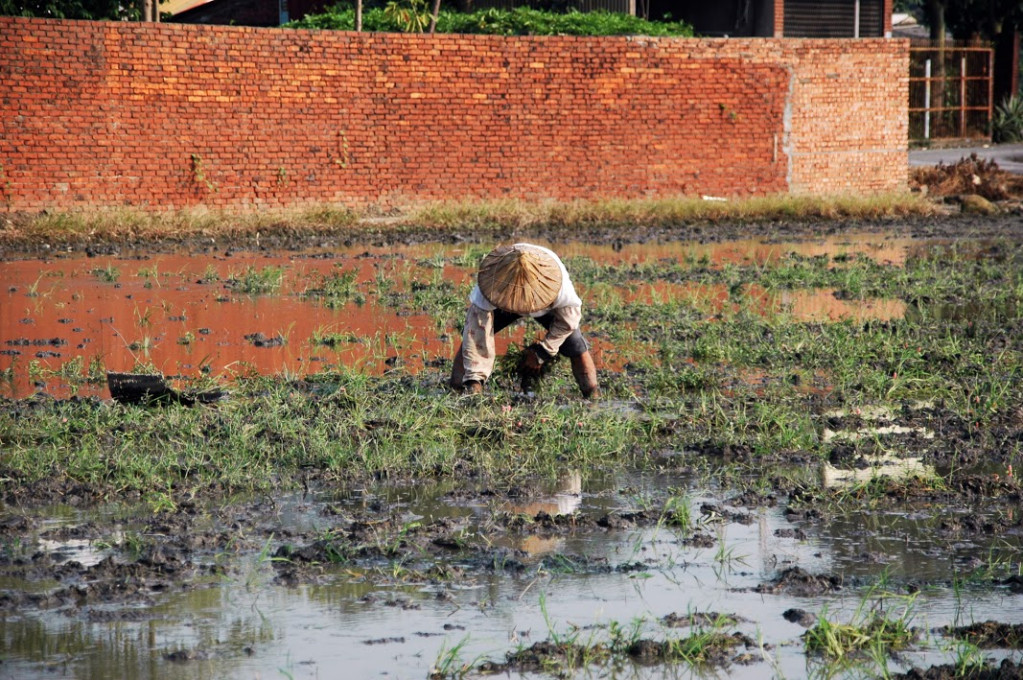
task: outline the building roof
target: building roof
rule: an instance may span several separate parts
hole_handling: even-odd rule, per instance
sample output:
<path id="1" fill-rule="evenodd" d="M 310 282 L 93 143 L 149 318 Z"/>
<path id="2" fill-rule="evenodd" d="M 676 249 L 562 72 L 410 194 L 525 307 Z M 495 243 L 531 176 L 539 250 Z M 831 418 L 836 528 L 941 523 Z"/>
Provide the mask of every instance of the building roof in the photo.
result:
<path id="1" fill-rule="evenodd" d="M 159 11 L 163 14 L 169 14 L 173 16 L 192 9 L 212 1 L 213 0 L 162 0 L 159 4 Z"/>

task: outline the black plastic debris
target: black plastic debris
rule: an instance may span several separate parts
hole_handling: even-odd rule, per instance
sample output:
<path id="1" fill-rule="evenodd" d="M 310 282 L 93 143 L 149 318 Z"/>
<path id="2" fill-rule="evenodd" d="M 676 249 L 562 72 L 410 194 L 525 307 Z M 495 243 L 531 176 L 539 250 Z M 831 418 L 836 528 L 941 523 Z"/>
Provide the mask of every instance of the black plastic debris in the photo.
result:
<path id="1" fill-rule="evenodd" d="M 180 392 L 171 388 L 162 374 L 148 374 L 107 372 L 107 382 L 112 398 L 119 403 L 141 405 L 154 405 L 178 403 L 190 406 L 199 403 L 212 403 L 225 398 L 226 394 L 222 389 L 214 389 L 201 392 Z"/>

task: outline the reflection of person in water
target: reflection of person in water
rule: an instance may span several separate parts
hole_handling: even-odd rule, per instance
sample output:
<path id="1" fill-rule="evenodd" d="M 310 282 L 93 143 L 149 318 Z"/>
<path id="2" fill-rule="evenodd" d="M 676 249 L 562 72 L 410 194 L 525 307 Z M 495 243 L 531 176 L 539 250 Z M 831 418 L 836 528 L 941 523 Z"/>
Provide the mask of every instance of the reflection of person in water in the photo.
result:
<path id="1" fill-rule="evenodd" d="M 501 505 L 501 510 L 514 515 L 523 515 L 534 518 L 542 512 L 552 516 L 572 514 L 581 507 L 581 475 L 579 471 L 570 471 L 560 477 L 558 487 L 553 496 L 525 503 L 509 501 Z M 526 535 L 518 542 L 518 548 L 532 555 L 539 555 L 560 550 L 564 542 L 563 537 L 557 537 Z"/>
<path id="2" fill-rule="evenodd" d="M 522 514 L 534 517 L 543 511 L 552 516 L 574 513 L 581 505 L 581 474 L 578 470 L 564 473 L 559 479 L 558 489 L 554 492 L 554 496 L 532 501 L 526 503 L 509 501 L 502 506 L 504 511 L 514 514 Z"/>
<path id="3" fill-rule="evenodd" d="M 581 304 L 564 265 L 555 253 L 541 246 L 520 243 L 495 249 L 482 260 L 475 286 L 472 291 L 461 345 L 454 358 L 450 383 L 452 387 L 473 394 L 481 393 L 493 370 L 496 358 L 494 335 L 524 316 L 535 318 L 547 331 L 545 338 L 525 349 L 519 368 L 525 386 L 538 378 L 543 366 L 559 354 L 570 359 L 574 376 L 583 396 L 596 399 L 599 395 L 596 371 L 587 343 L 580 332 Z"/>

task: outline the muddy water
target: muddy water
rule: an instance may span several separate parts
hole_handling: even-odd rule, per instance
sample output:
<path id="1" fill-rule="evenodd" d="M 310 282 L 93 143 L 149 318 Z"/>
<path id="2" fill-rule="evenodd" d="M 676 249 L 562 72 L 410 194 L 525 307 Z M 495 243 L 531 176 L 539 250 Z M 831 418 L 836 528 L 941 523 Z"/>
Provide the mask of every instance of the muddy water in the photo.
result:
<path id="1" fill-rule="evenodd" d="M 635 627 L 650 637 L 665 635 L 663 616 L 714 612 L 739 617 L 729 631 L 740 631 L 759 643 L 770 660 L 733 666 L 717 675 L 744 678 L 812 676 L 800 637 L 806 629 L 782 615 L 795 608 L 846 620 L 866 602 L 862 585 L 887 577 L 896 585 L 908 578 L 933 584 L 909 600 L 890 594 L 887 605 L 896 618 L 909 605 L 914 626 L 922 628 L 987 619 L 1023 623 L 1020 596 L 999 588 L 943 585 L 951 566 L 982 557 L 999 546 L 983 544 L 936 547 L 934 530 L 939 518 L 879 516 L 858 511 L 811 538 L 799 533 L 810 526 L 789 520 L 782 508 L 732 508 L 697 479 L 634 474 L 592 479 L 568 472 L 563 479 L 520 507 L 502 501 L 510 512 L 576 511 L 585 516 L 632 510 L 653 499 L 684 489 L 698 527 L 716 540 L 712 547 L 693 547 L 686 532 L 663 526 L 543 539 L 525 535 L 513 542 L 523 569 L 472 569 L 463 579 L 409 579 L 415 561 L 380 563 L 393 579 L 369 578 L 366 565 L 326 568 L 315 581 L 288 586 L 277 583 L 273 563 L 266 555 L 232 558 L 227 550 L 207 554 L 207 561 L 234 564 L 224 575 L 132 606 L 95 604 L 5 615 L 0 621 L 4 677 L 145 678 L 424 678 L 455 649 L 460 664 L 503 659 L 507 652 L 558 636 L 592 644 L 606 636 L 609 626 Z M 463 524 L 471 534 L 490 508 L 455 501 L 439 488 L 369 489 L 350 494 L 284 498 L 265 529 L 274 534 L 328 528 L 324 504 L 343 512 L 383 501 L 400 506 L 407 520 L 428 523 L 444 518 Z M 821 594 L 757 591 L 780 571 L 795 565 L 809 573 L 834 575 L 844 582 L 838 590 Z M 96 561 L 104 556 L 104 542 L 42 542 L 38 548 L 60 560 Z M 692 677 L 686 667 L 629 667 L 609 676 L 595 667 L 580 677 Z M 948 657 L 936 637 L 901 660 L 923 666 Z M 71 526 L 99 519 L 97 515 L 55 508 L 42 513 L 50 522 Z M 131 516 L 131 509 L 109 506 L 101 514 Z"/>
<path id="2" fill-rule="evenodd" d="M 835 677 L 835 671 L 804 653 L 804 626 L 784 616 L 792 609 L 848 622 L 865 606 L 899 617 L 905 608 L 922 637 L 908 653 L 888 662 L 891 671 L 952 661 L 955 648 L 932 628 L 987 620 L 1023 624 L 1023 595 L 985 575 L 986 568 L 1019 564 L 1023 538 L 1018 532 L 953 532 L 949 524 L 995 522 L 1015 526 L 1014 508 L 999 506 L 987 511 L 924 500 L 877 507 L 850 501 L 825 523 L 781 503 L 740 504 L 707 473 L 665 475 L 628 471 L 600 477 L 568 470 L 560 481 L 517 498 L 453 493 L 454 486 L 388 487 L 316 492 L 259 502 L 239 524 L 222 506 L 196 506 L 195 534 L 219 537 L 189 555 L 190 576 L 159 571 L 178 564 L 152 555 L 139 595 L 89 598 L 92 568 L 131 553 L 133 543 L 163 545 L 172 535 L 152 522 L 153 506 L 54 507 L 31 510 L 3 508 L 3 522 L 27 519 L 31 529 L 1 542 L 0 596 L 29 594 L 42 604 L 0 607 L 0 678 L 425 678 L 433 669 L 455 672 L 546 640 L 570 639 L 585 645 L 605 641 L 616 626 L 650 639 L 685 636 L 686 629 L 665 629 L 663 617 L 716 612 L 738 619 L 723 630 L 755 640 L 754 663 L 693 672 L 687 665 L 592 666 L 575 677 Z M 464 300 L 473 272 L 451 261 L 464 250 L 433 245 L 390 249 L 357 248 L 333 252 L 177 254 L 54 258 L 0 263 L 0 369 L 5 371 L 4 395 L 103 391 L 103 384 L 82 386 L 59 373 L 154 367 L 170 376 L 303 373 L 341 364 L 377 374 L 398 365 L 415 372 L 452 352 L 459 309 L 441 320 L 394 303 L 394 294 L 415 293 L 416 286 L 450 284 Z M 447 523 L 480 551 L 452 551 L 435 571 L 432 558 L 412 550 L 314 568 L 291 580 L 277 551 L 284 544 L 307 545 L 363 512 L 378 509 L 412 526 Z M 558 245 L 565 257 L 612 263 L 694 259 L 718 268 L 738 263 L 766 264 L 791 252 L 806 256 L 864 255 L 899 266 L 925 241 L 847 235 L 799 243 L 635 244 L 623 246 Z M 759 310 L 813 320 L 896 318 L 909 313 L 897 300 L 838 301 L 830 290 L 799 290 L 776 294 L 748 285 L 743 291 Z M 668 497 L 685 499 L 694 527 L 684 530 L 661 523 L 582 531 L 490 531 L 499 513 L 597 518 L 662 506 Z M 871 468 L 779 467 L 777 476 L 840 486 L 865 475 L 948 474 L 913 459 L 878 457 Z M 708 315 L 735 301 L 724 287 L 656 283 L 612 291 L 625 299 L 700 298 Z M 338 270 L 348 272 L 362 299 L 331 309 L 304 293 Z M 791 568 L 834 579 L 837 587 L 808 592 L 771 587 L 779 573 Z M 280 271 L 280 290 L 250 294 L 231 281 L 270 268 Z M 826 434 L 850 440 L 879 434 L 873 414 L 862 414 L 855 430 Z M 70 598 L 44 599 L 73 579 L 50 580 L 60 567 L 81 575 Z M 933 436 L 909 427 L 883 433 L 886 439 Z M 257 333 L 283 342 L 260 347 L 245 337 Z M 344 339 L 330 348 L 313 341 L 330 333 Z M 848 673 L 854 677 L 882 675 L 873 668 Z M 608 403 L 600 406 L 626 413 L 630 404 Z M 1019 652 L 984 651 L 989 659 Z M 618 348 L 597 344 L 608 358 Z M 975 314 L 951 309 L 925 313 Z"/>
<path id="3" fill-rule="evenodd" d="M 398 364 L 413 373 L 439 358 L 450 357 L 458 341 L 459 312 L 443 317 L 397 308 L 388 300 L 417 286 L 451 283 L 465 298 L 474 272 L 449 262 L 466 248 L 432 245 L 382 249 L 360 247 L 328 252 L 282 253 L 233 252 L 190 254 L 55 255 L 47 260 L 0 261 L 0 376 L 0 396 L 24 397 L 40 390 L 62 397 L 72 393 L 108 396 L 102 377 L 104 371 L 157 370 L 172 379 L 223 378 L 246 373 L 305 375 L 341 365 L 379 374 Z M 808 257 L 862 255 L 899 265 L 922 241 L 871 235 L 845 235 L 795 243 L 766 243 L 754 240 L 709 244 L 631 244 L 620 247 L 574 244 L 556 246 L 565 258 L 586 257 L 598 263 L 618 264 L 656 260 L 697 260 L 718 268 L 732 264 L 767 264 L 794 252 Z M 896 318 L 906 312 L 900 300 L 837 300 L 831 290 L 795 290 L 775 295 L 753 286 L 746 292 L 765 313 L 785 312 L 798 319 L 829 321 L 847 318 Z M 678 297 L 700 299 L 708 314 L 720 310 L 730 299 L 725 286 L 690 287 L 659 283 L 612 291 L 630 301 Z M 350 275 L 359 298 L 329 309 L 318 296 L 308 294 L 330 276 Z M 279 287 L 257 292 L 243 285 L 245 277 L 268 273 Z M 499 337 L 499 351 L 524 338 L 525 329 Z M 85 374 L 97 378 L 91 383 L 64 379 Z M 318 340 L 331 336 L 342 339 L 327 346 Z M 605 346 L 595 343 L 598 360 Z"/>

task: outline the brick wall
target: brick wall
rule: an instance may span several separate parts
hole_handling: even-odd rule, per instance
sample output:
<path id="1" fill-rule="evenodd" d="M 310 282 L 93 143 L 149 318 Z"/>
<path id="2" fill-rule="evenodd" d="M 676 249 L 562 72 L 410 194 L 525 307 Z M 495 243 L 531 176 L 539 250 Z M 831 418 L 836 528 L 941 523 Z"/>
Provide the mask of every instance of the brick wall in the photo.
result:
<path id="1" fill-rule="evenodd" d="M 0 17 L 0 199 L 9 209 L 28 210 L 125 205 L 165 209 L 199 204 L 231 208 L 337 201 L 352 206 L 405 204 L 436 199 L 650 197 L 705 194 L 731 196 L 788 192 L 816 194 L 902 190 L 907 181 L 907 43 L 890 40 L 660 39 L 638 38 L 507 38 L 484 36 L 365 34 L 215 26 L 59 21 Z"/>

